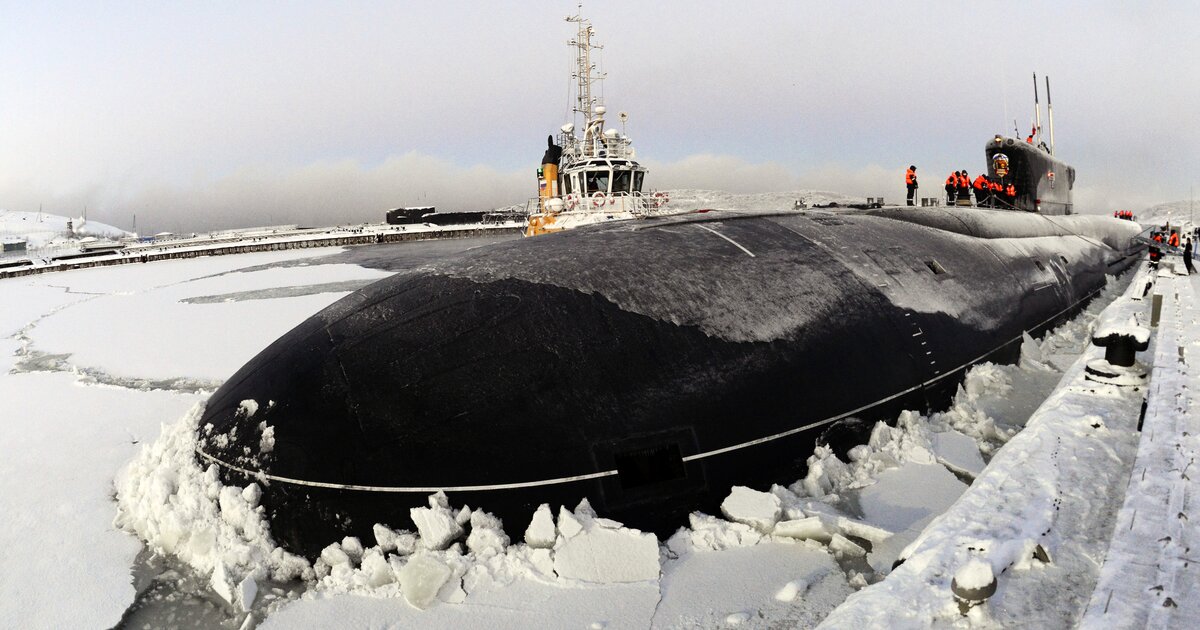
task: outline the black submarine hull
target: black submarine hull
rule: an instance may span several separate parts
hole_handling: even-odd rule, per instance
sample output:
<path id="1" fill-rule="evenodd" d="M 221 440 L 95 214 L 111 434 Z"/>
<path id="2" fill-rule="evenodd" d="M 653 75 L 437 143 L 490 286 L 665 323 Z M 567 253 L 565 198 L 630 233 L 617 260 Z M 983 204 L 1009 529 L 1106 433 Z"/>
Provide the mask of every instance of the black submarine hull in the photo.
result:
<path id="1" fill-rule="evenodd" d="M 424 506 L 430 493 L 444 489 L 454 504 L 481 508 L 502 517 L 510 534 L 519 537 L 539 503 L 572 506 L 585 496 L 601 515 L 665 534 L 684 524 L 689 510 L 715 511 L 732 485 L 762 486 L 799 478 L 818 438 L 857 420 L 892 419 L 902 409 L 932 409 L 946 405 L 969 365 L 1015 360 L 1024 331 L 1039 334 L 1075 313 L 1140 252 L 1131 223 L 1103 217 L 1047 217 L 1002 211 L 885 209 L 864 213 L 696 214 L 685 217 L 617 223 L 499 244 L 378 281 L 330 306 L 276 341 L 235 374 L 210 399 L 201 422 L 200 460 L 217 465 L 225 483 L 265 482 L 263 504 L 277 542 L 309 557 L 344 535 L 370 536 L 373 523 L 411 529 L 410 508 Z M 274 449 L 260 451 L 263 426 L 274 427 Z M 247 418 L 243 400 L 256 400 L 259 411 Z"/>

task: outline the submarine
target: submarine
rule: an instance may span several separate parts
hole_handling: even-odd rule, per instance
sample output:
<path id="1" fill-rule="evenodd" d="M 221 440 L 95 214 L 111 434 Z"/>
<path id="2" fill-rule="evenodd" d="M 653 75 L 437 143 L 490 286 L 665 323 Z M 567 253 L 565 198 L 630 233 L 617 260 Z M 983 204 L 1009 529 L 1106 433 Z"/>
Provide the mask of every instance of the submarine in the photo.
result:
<path id="1" fill-rule="evenodd" d="M 444 490 L 453 504 L 481 508 L 501 518 L 510 534 L 523 531 L 539 504 L 573 506 L 586 497 L 600 515 L 665 536 L 684 524 L 689 511 L 715 512 L 733 485 L 764 487 L 801 478 L 816 443 L 910 409 L 929 411 L 947 406 L 970 365 L 1017 360 L 1023 334 L 1039 335 L 1076 314 L 1116 274 L 1138 261 L 1137 225 L 1115 218 L 985 209 L 884 207 L 859 210 L 756 213 L 709 211 L 601 224 L 471 250 L 390 276 L 350 294 L 295 327 L 238 370 L 207 402 L 198 430 L 197 461 L 215 466 L 224 484 L 259 483 L 272 534 L 282 547 L 311 558 L 344 535 L 370 536 L 375 523 L 412 530 L 411 508 L 425 506 L 429 494 Z M 269 426 L 275 442 L 261 439 Z"/>

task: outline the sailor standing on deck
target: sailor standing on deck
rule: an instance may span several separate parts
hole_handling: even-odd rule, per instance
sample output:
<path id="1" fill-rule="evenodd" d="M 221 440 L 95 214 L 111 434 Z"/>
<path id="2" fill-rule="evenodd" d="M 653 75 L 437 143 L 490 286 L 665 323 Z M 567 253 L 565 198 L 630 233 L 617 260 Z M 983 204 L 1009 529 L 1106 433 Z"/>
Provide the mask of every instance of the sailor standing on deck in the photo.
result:
<path id="1" fill-rule="evenodd" d="M 974 193 L 977 206 L 982 207 L 987 207 L 988 197 L 990 196 L 988 182 L 986 175 L 981 173 L 973 182 Z"/>
<path id="2" fill-rule="evenodd" d="M 907 206 L 914 206 L 914 199 L 918 185 L 915 165 L 910 165 L 905 175 L 905 179 L 907 190 Z"/>
<path id="3" fill-rule="evenodd" d="M 1189 275 L 1195 274 L 1196 271 L 1192 261 L 1192 251 L 1193 253 L 1192 239 L 1188 238 L 1185 243 L 1183 255 L 1183 260 Z"/>
<path id="4" fill-rule="evenodd" d="M 947 205 L 953 205 L 955 204 L 958 187 L 959 174 L 953 171 L 946 180 L 945 184 L 945 188 L 947 199 Z"/>
<path id="5" fill-rule="evenodd" d="M 957 173 L 957 193 L 958 205 L 970 205 L 971 181 L 966 170 L 964 169 Z"/>

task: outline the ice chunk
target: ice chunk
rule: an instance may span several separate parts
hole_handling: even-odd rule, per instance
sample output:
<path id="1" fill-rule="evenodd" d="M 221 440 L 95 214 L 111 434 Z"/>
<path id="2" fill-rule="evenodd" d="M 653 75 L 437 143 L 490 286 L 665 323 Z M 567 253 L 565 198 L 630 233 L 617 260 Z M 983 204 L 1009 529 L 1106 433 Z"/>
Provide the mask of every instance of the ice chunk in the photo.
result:
<path id="1" fill-rule="evenodd" d="M 933 449 L 938 462 L 953 472 L 975 478 L 983 471 L 985 464 L 974 439 L 957 431 L 951 430 L 943 432 L 933 433 L 931 437 Z"/>
<path id="2" fill-rule="evenodd" d="M 775 594 L 775 599 L 782 602 L 791 602 L 800 594 L 804 593 L 808 588 L 808 582 L 802 579 L 798 579 L 789 582 Z"/>
<path id="3" fill-rule="evenodd" d="M 373 525 L 373 533 L 380 551 L 385 553 L 396 550 L 396 542 L 395 540 L 397 533 L 386 526 L 382 524 L 377 523 Z"/>
<path id="4" fill-rule="evenodd" d="M 251 399 L 247 399 L 240 402 L 238 411 L 246 418 L 250 418 L 254 416 L 259 407 L 257 401 Z"/>
<path id="5" fill-rule="evenodd" d="M 629 529 L 611 529 L 594 526 L 569 539 L 554 555 L 554 568 L 560 577 L 600 583 L 632 582 L 658 579 L 660 570 L 657 538 L 652 534 Z"/>
<path id="6" fill-rule="evenodd" d="M 246 576 L 239 584 L 237 589 L 238 605 L 243 612 L 249 611 L 252 607 L 257 595 L 257 585 L 255 580 L 250 576 Z"/>
<path id="7" fill-rule="evenodd" d="M 259 425 L 262 430 L 260 440 L 260 452 L 265 454 L 272 452 L 275 445 L 274 426 L 266 426 L 265 422 Z"/>
<path id="8" fill-rule="evenodd" d="M 558 529 L 565 539 L 571 539 L 583 530 L 583 526 L 573 513 L 560 505 L 560 510 L 558 520 Z"/>
<path id="9" fill-rule="evenodd" d="M 257 507 L 261 498 L 262 494 L 261 488 L 255 483 L 251 483 L 244 488 L 242 492 L 242 498 L 248 503 L 251 508 Z"/>
<path id="10" fill-rule="evenodd" d="M 858 520 L 842 516 L 837 518 L 834 522 L 837 530 L 846 535 L 854 536 L 869 541 L 873 544 L 877 543 L 892 537 L 893 532 Z"/>
<path id="11" fill-rule="evenodd" d="M 410 532 L 393 530 L 382 524 L 373 525 L 373 533 L 381 552 L 386 553 L 393 551 L 401 555 L 407 555 L 414 552 L 416 544 L 416 536 Z"/>
<path id="12" fill-rule="evenodd" d="M 836 554 L 843 557 L 865 557 L 867 552 L 864 548 L 843 536 L 835 533 L 831 537 L 829 544 L 829 548 Z"/>
<path id="13" fill-rule="evenodd" d="M 419 554 L 411 558 L 399 572 L 400 590 L 406 601 L 415 608 L 424 610 L 429 607 L 436 598 L 439 591 L 451 576 L 451 570 L 448 566 L 429 554 Z"/>
<path id="14" fill-rule="evenodd" d="M 748 622 L 752 616 L 749 612 L 742 611 L 730 614 L 724 620 L 726 625 L 731 626 L 738 626 Z"/>
<path id="15" fill-rule="evenodd" d="M 236 599 L 232 584 L 226 568 L 223 562 L 217 562 L 210 579 L 210 585 L 215 593 L 231 605 L 236 606 Z"/>
<path id="16" fill-rule="evenodd" d="M 762 532 L 770 532 L 782 514 L 782 509 L 779 497 L 769 492 L 760 492 L 741 486 L 735 486 L 728 497 L 724 500 L 721 506 L 722 513 L 730 520 L 748 525 Z"/>
<path id="17" fill-rule="evenodd" d="M 348 556 L 353 563 L 359 563 L 363 555 L 364 548 L 358 537 L 343 537 L 341 544 L 341 548 Z"/>
<path id="18" fill-rule="evenodd" d="M 541 504 L 536 510 L 524 536 L 526 542 L 530 547 L 539 548 L 551 548 L 555 544 L 556 532 L 553 516 L 548 504 Z"/>
<path id="19" fill-rule="evenodd" d="M 444 549 L 453 541 L 463 534 L 462 526 L 456 521 L 455 515 L 449 507 L 444 493 L 440 492 L 435 495 L 431 495 L 429 500 L 430 508 L 410 508 L 410 515 L 417 528 L 421 539 L 421 543 L 425 548 L 437 550 Z"/>
<path id="20" fill-rule="evenodd" d="M 809 539 L 828 544 L 831 538 L 831 533 L 826 527 L 821 517 L 813 516 L 807 518 L 783 521 L 776 524 L 773 531 L 775 535 L 799 539 Z"/>
<path id="21" fill-rule="evenodd" d="M 471 527 L 471 532 L 467 540 L 467 545 L 470 550 L 482 558 L 503 554 L 510 541 L 504 531 L 500 519 L 481 510 L 477 510 L 472 513 L 470 521 Z"/>
<path id="22" fill-rule="evenodd" d="M 324 561 L 331 568 L 341 565 L 351 566 L 351 557 L 344 551 L 340 545 L 336 543 L 332 543 L 323 549 L 320 554 L 320 559 Z"/>
<path id="23" fill-rule="evenodd" d="M 390 565 L 381 552 L 377 549 L 369 549 L 364 552 L 362 559 L 361 569 L 366 578 L 368 585 L 374 588 L 393 582 L 396 577 Z"/>

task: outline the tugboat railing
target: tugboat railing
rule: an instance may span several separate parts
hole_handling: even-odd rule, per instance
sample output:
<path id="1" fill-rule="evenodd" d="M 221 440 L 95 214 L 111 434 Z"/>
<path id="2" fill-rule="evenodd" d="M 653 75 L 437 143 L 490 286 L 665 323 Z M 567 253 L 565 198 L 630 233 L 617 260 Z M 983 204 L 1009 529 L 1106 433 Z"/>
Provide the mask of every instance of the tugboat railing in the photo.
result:
<path id="1" fill-rule="evenodd" d="M 547 214 L 547 202 L 554 198 L 562 203 L 560 212 L 593 212 L 597 213 L 628 212 L 639 218 L 647 216 L 653 212 L 662 208 L 669 202 L 669 197 L 663 192 L 618 192 L 614 193 L 594 193 L 585 197 L 577 193 L 552 197 L 535 197 L 528 200 L 525 205 L 526 215 Z"/>

